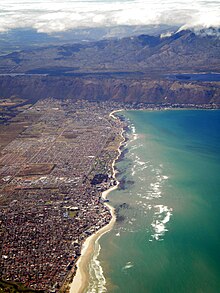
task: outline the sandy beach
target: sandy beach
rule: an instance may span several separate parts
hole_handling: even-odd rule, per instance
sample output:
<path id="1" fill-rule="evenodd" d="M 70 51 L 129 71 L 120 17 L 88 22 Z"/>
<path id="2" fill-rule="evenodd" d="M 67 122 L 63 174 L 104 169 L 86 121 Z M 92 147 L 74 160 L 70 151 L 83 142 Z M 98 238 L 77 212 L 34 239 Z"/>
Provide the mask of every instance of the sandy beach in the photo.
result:
<path id="1" fill-rule="evenodd" d="M 86 239 L 82 247 L 81 255 L 77 262 L 77 271 L 72 283 L 70 285 L 70 293 L 83 293 L 87 286 L 88 286 L 89 274 L 88 268 L 88 264 L 92 256 L 92 252 L 94 251 L 94 246 L 96 242 L 97 241 L 98 241 L 100 237 L 112 229 L 116 220 L 116 216 L 113 207 L 106 203 L 105 204 L 109 209 L 111 213 L 112 217 L 111 221 L 107 225 L 103 227 L 95 233 Z M 121 149 L 120 151 L 121 146 L 124 141 L 124 137 L 123 134 L 124 130 L 122 128 L 121 134 L 122 140 L 119 145 L 118 150 L 118 155 L 113 161 L 112 166 L 113 178 L 116 179 L 115 177 L 116 173 L 114 167 L 115 163 L 120 156 L 121 154 Z M 102 198 L 106 199 L 109 193 L 114 190 L 117 189 L 119 183 L 117 180 L 117 184 L 102 193 Z M 110 113 L 109 116 L 114 119 L 117 119 L 114 115 L 115 112 L 123 111 L 121 110 L 117 110 Z"/>

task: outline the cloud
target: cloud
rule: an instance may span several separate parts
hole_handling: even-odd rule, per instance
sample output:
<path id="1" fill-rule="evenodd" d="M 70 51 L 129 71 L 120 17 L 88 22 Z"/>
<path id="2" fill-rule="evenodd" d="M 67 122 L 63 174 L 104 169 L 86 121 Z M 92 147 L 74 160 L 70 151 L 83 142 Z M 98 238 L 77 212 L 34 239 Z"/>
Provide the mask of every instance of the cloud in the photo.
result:
<path id="1" fill-rule="evenodd" d="M 184 26 L 184 28 L 199 27 L 205 28 L 211 26 L 220 27 L 220 1 L 202 0 L 144 0 L 143 1 L 137 0 L 83 0 L 79 1 L 75 0 L 0 0 L 0 33 L 15 28 L 33 28 L 40 32 L 52 33 L 65 31 L 76 28 L 111 26 L 124 25 L 134 25 L 163 24 Z"/>

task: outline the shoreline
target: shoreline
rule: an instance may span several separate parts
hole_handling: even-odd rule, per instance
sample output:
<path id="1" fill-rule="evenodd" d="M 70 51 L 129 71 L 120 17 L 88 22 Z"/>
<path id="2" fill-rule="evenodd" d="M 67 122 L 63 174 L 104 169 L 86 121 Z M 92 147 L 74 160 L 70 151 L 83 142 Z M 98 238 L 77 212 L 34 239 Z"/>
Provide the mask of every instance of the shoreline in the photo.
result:
<path id="1" fill-rule="evenodd" d="M 83 293 L 88 285 L 89 274 L 88 269 L 88 263 L 91 259 L 95 244 L 100 238 L 102 236 L 106 233 L 110 231 L 113 227 L 116 221 L 116 217 L 114 208 L 106 202 L 104 204 L 110 211 L 111 215 L 111 219 L 109 223 L 93 234 L 86 239 L 82 246 L 81 254 L 76 264 L 77 268 L 76 273 L 72 281 L 69 285 L 69 293 Z M 120 142 L 117 150 L 118 154 L 112 163 L 112 177 L 116 180 L 116 184 L 103 192 L 102 193 L 102 199 L 106 199 L 110 192 L 118 188 L 119 182 L 116 178 L 115 164 L 122 152 L 121 147 L 125 140 L 125 137 L 123 136 L 124 130 L 123 127 L 120 134 L 122 139 Z M 119 110 L 113 110 L 108 116 L 114 119 L 118 119 L 113 114 L 117 112 L 123 111 L 123 109 Z"/>

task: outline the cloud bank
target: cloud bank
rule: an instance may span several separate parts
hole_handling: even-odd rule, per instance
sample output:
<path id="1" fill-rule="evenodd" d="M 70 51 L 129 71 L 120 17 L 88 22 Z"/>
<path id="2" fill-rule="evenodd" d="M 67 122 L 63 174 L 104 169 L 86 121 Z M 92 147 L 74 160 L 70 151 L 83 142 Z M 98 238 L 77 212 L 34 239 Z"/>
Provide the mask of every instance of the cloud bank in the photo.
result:
<path id="1" fill-rule="evenodd" d="M 164 24 L 181 26 L 184 28 L 207 28 L 211 26 L 220 27 L 220 0 L 176 0 L 120 0 L 116 1 L 108 0 L 50 0 L 0 0 L 0 32 L 4 32 L 16 28 L 31 28 L 35 29 L 39 32 L 50 33 L 67 31 L 71 29 L 80 28 L 125 25 L 151 25 Z"/>

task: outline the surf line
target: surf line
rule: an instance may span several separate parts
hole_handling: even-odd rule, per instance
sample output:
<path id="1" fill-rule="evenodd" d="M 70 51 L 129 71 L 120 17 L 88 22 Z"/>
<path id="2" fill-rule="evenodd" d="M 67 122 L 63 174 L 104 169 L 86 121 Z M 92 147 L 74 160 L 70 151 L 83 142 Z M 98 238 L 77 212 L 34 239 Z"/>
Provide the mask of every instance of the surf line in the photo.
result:
<path id="1" fill-rule="evenodd" d="M 88 263 L 91 261 L 93 253 L 98 242 L 101 237 L 112 229 L 116 221 L 116 216 L 114 208 L 110 205 L 104 201 L 104 203 L 110 211 L 111 215 L 111 219 L 109 223 L 93 234 L 86 239 L 82 246 L 81 254 L 76 264 L 77 266 L 76 274 L 73 279 L 72 283 L 70 285 L 70 293 L 83 293 L 89 284 L 89 276 Z M 102 199 L 106 199 L 110 192 L 118 188 L 119 182 L 116 178 L 116 174 L 115 165 L 116 161 L 118 160 L 122 153 L 121 148 L 125 140 L 124 133 L 124 129 L 122 128 L 120 133 L 121 139 L 117 150 L 118 154 L 112 163 L 112 178 L 116 181 L 116 185 L 113 186 L 102 193 Z M 122 111 L 122 109 L 118 110 L 113 110 L 108 116 L 114 119 L 119 119 L 114 114 L 118 112 Z M 95 255 L 96 259 L 98 255 Z M 104 281 L 105 283 L 105 278 Z"/>

